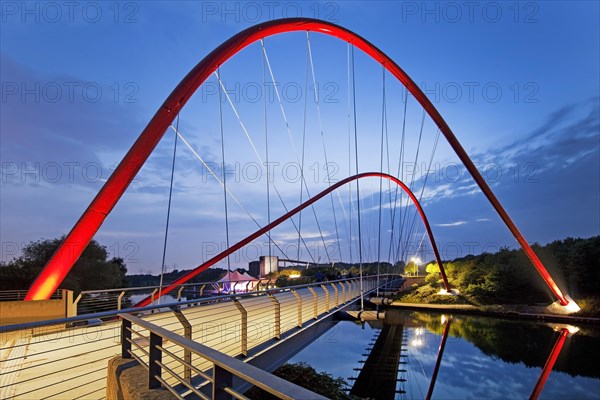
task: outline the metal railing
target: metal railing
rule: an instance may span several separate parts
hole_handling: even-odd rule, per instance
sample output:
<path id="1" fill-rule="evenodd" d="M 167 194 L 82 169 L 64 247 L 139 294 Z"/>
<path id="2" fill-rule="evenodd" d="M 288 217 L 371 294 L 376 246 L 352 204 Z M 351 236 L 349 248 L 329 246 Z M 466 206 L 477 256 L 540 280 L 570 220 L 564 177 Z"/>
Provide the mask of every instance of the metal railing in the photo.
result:
<path id="1" fill-rule="evenodd" d="M 333 311 L 345 307 L 360 297 L 360 284 L 358 278 L 354 278 L 232 295 L 224 295 L 145 307 L 106 311 L 89 315 L 0 327 L 0 398 L 103 398 L 106 393 L 106 371 L 108 360 L 121 353 L 121 325 L 117 315 L 121 313 L 140 316 L 147 322 L 232 357 L 243 355 L 252 356 L 257 349 L 264 351 L 327 316 Z M 183 364 L 173 359 L 164 360 L 163 364 L 185 380 L 197 375 L 191 366 L 200 371 L 211 369 L 210 362 L 184 348 L 168 348 L 174 344 L 169 342 L 165 348 L 188 364 Z M 375 276 L 364 278 L 364 294 L 376 289 Z M 169 374 L 163 377 L 173 387 L 181 382 Z M 146 357 L 140 350 L 131 349 L 139 357 Z M 395 277 L 380 278 L 381 285 Z M 147 340 L 137 336 L 131 340 Z M 150 337 L 142 330 L 137 333 Z"/>
<path id="2" fill-rule="evenodd" d="M 234 389 L 233 378 L 237 377 L 264 390 L 280 399 L 327 399 L 322 396 L 239 360 L 141 319 L 129 314 L 118 314 L 122 318 L 121 339 L 122 358 L 135 358 L 148 372 L 148 381 L 149 389 L 154 389 L 162 386 L 179 399 L 184 399 L 185 392 L 192 393 L 202 399 L 248 399 L 243 394 Z M 166 357 L 170 359 L 195 373 L 197 377 L 211 384 L 211 397 L 191 383 L 191 377 L 183 378 L 171 368 L 167 366 Z M 197 355 L 212 364 L 209 373 L 202 371 L 164 346 L 167 341 L 173 346 L 178 347 L 189 353 Z M 179 390 L 163 378 L 163 372 L 167 373 L 179 383 Z M 134 325 L 145 329 L 150 334 L 146 337 L 133 329 Z M 132 351 L 132 345 L 146 356 L 142 358 Z M 144 347 L 139 341 L 133 340 L 132 334 L 145 340 L 140 342 L 149 345 Z"/>
<path id="3" fill-rule="evenodd" d="M 258 291 L 273 288 L 275 284 L 273 279 L 261 279 L 255 280 L 212 282 L 191 283 L 181 284 L 175 293 L 166 295 L 159 300 L 160 290 L 167 288 L 170 284 L 166 283 L 161 286 L 149 286 L 81 291 L 74 301 L 78 315 L 113 310 L 119 310 L 131 307 L 139 301 L 151 296 L 151 305 L 172 303 L 209 297 L 224 293 L 227 287 L 232 288 L 231 293 L 235 294 L 242 292 Z"/>
<path id="4" fill-rule="evenodd" d="M 5 301 L 19 301 L 24 300 L 28 290 L 4 290 L 0 292 L 0 302 Z M 57 299 L 61 298 L 61 289 L 57 289 L 51 296 L 50 299 Z"/>

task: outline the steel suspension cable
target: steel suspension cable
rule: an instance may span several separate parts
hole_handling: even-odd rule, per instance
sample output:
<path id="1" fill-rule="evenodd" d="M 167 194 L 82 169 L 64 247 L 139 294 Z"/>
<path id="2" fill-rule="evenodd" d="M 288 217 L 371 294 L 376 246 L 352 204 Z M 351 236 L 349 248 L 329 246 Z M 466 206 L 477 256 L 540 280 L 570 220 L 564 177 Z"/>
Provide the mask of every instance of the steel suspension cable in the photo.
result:
<path id="1" fill-rule="evenodd" d="M 288 122 L 279 91 L 277 88 L 276 82 L 266 50 L 264 43 L 264 39 L 261 39 L 261 42 L 264 58 L 269 71 L 275 92 L 280 108 L 282 115 L 288 134 L 292 147 L 293 152 L 296 158 L 296 160 L 300 165 L 300 162 L 293 139 L 290 126 Z M 326 255 L 328 259 L 329 263 L 331 263 L 331 259 L 327 248 L 319 221 L 314 206 L 311 206 L 311 210 L 312 210 L 319 233 Z M 301 174 L 302 181 L 304 184 L 307 194 L 309 198 L 311 197 L 309 189 L 305 179 L 304 174 Z"/>
<path id="2" fill-rule="evenodd" d="M 425 119 L 426 113 L 425 109 L 423 109 L 419 134 L 416 152 L 413 166 L 413 170 L 409 187 L 411 191 L 413 190 L 417 169 L 419 155 Z M 405 244 L 401 254 L 401 258 L 404 259 L 409 242 L 410 238 L 410 233 L 409 231 L 404 240 Z M 406 222 L 407 218 L 408 212 L 405 212 L 402 219 L 401 232 L 402 232 Z M 408 206 L 408 198 L 407 200 L 407 208 Z M 400 248 L 400 241 L 398 245 Z M 401 251 L 398 249 L 398 253 Z"/>
<path id="3" fill-rule="evenodd" d="M 237 118 L 241 128 L 250 144 L 259 162 L 261 169 L 265 170 L 265 164 L 248 132 L 241 118 L 239 113 L 227 91 L 222 81 L 219 78 L 219 83 L 222 88 L 225 95 L 227 99 L 229 104 Z M 275 191 L 285 211 L 289 211 L 281 194 L 275 184 L 273 184 L 273 188 Z M 302 240 L 305 247 L 309 255 L 313 262 L 315 261 L 311 251 L 306 244 L 304 240 Z M 294 227 L 297 233 L 298 232 L 298 228 L 293 218 L 290 218 L 290 221 Z M 287 256 L 284 252 L 284 256 L 288 257 Z"/>
<path id="4" fill-rule="evenodd" d="M 243 211 L 247 214 L 257 227 L 262 228 L 262 225 L 254 218 L 250 212 L 232 192 L 229 188 L 226 188 L 222 180 L 216 173 L 204 160 L 196 151 L 180 132 L 171 124 L 170 128 L 175 131 L 179 138 L 199 161 L 204 167 L 217 181 L 226 191 L 229 195 Z M 274 246 L 281 252 L 285 258 L 286 256 L 285 252 L 276 244 L 278 243 L 273 242 Z"/>
<path id="5" fill-rule="evenodd" d="M 382 209 L 382 201 L 383 181 L 383 177 L 380 177 L 379 182 L 379 202 L 378 225 L 377 255 L 377 295 L 379 295 L 379 276 L 380 272 L 381 250 Z M 381 135 L 380 158 L 380 172 L 383 173 L 383 162 L 384 138 L 386 110 L 385 103 L 386 96 L 385 87 L 385 68 L 382 64 L 382 118 Z"/>
<path id="6" fill-rule="evenodd" d="M 175 134 L 174 140 L 174 144 L 172 164 L 169 192 L 167 212 L 163 250 L 161 266 L 161 272 L 159 286 L 159 297 L 158 304 L 160 304 L 160 295 L 162 290 L 165 267 L 166 254 L 168 235 L 170 216 L 172 197 L 172 193 L 174 177 L 174 172 L 176 156 L 177 144 L 177 134 Z M 176 124 L 178 128 L 179 122 L 179 115 L 178 113 Z"/>
<path id="7" fill-rule="evenodd" d="M 389 136 L 388 134 L 387 111 L 387 98 L 384 98 L 383 106 L 384 110 L 384 123 L 385 133 L 386 155 L 387 173 L 389 174 L 391 173 L 390 160 Z M 388 188 L 388 197 L 390 209 L 390 216 L 392 212 L 392 195 L 391 182 L 389 181 L 387 182 Z M 390 274 L 390 263 L 391 261 L 388 253 L 386 274 Z M 393 234 L 393 222 L 391 225 L 391 231 Z M 385 75 L 385 65 L 382 65 L 384 70 Z M 394 239 L 390 236 L 390 242 Z"/>
<path id="8" fill-rule="evenodd" d="M 320 106 L 320 101 L 313 60 L 311 44 L 310 43 L 310 32 L 307 30 L 307 44 L 313 83 L 316 108 L 323 149 L 326 173 L 328 184 L 331 187 L 331 177 L 329 169 L 329 165 L 326 148 L 325 136 L 322 121 Z M 333 197 L 333 193 L 330 195 L 331 205 L 338 247 L 338 252 L 341 260 L 341 249 L 339 232 Z M 305 117 L 306 115 L 306 102 L 305 104 Z M 339 198 L 339 192 L 336 192 Z"/>
<path id="9" fill-rule="evenodd" d="M 352 158 L 351 156 L 352 140 L 351 138 L 352 134 L 351 111 L 350 90 L 350 42 L 347 45 L 347 105 L 348 127 L 348 173 L 350 176 L 352 169 Z M 352 247 L 353 243 L 352 228 L 353 202 L 352 195 L 352 185 L 348 185 L 349 203 L 349 240 L 350 260 L 352 265 L 354 263 L 353 258 Z"/>
<path id="10" fill-rule="evenodd" d="M 361 303 L 361 310 L 364 310 L 364 301 L 363 296 L 364 292 L 363 281 L 362 254 L 362 246 L 361 223 L 360 193 L 359 181 L 356 179 L 357 203 L 358 229 L 359 259 L 360 281 Z M 353 90 L 352 94 L 353 100 L 353 111 L 354 133 L 355 155 L 355 160 L 356 174 L 359 174 L 358 151 L 357 120 L 356 119 L 356 97 L 355 74 L 354 47 L 352 45 L 352 86 Z"/>
<path id="11" fill-rule="evenodd" d="M 388 258 L 392 258 L 394 260 L 399 261 L 397 252 L 395 251 L 394 240 L 394 236 L 396 221 L 396 210 L 398 209 L 398 214 L 402 211 L 402 192 L 400 192 L 400 208 L 398 208 L 398 188 L 395 188 L 394 201 L 394 205 L 391 211 L 391 223 L 392 229 L 389 247 Z M 398 179 L 404 180 L 403 177 L 403 170 L 404 154 L 405 140 L 406 120 L 408 97 L 408 91 L 405 91 L 404 105 L 400 151 L 397 174 Z M 399 232 L 398 237 L 398 241 L 402 240 Z M 398 220 L 402 217 L 399 215 Z"/>
<path id="12" fill-rule="evenodd" d="M 227 248 L 230 248 L 229 233 L 228 210 L 227 195 L 227 181 L 226 177 L 225 164 L 225 151 L 224 132 L 223 125 L 222 102 L 222 90 L 219 84 L 218 96 L 219 110 L 219 121 L 221 141 L 221 146 L 222 166 L 221 164 L 223 187 L 225 217 L 226 243 Z M 228 273 L 231 273 L 231 268 L 230 257 L 228 254 L 227 259 L 227 265 Z M 220 80 L 220 67 L 217 67 L 217 75 Z"/>
<path id="13" fill-rule="evenodd" d="M 423 183 L 419 197 L 419 202 L 421 203 L 424 192 L 426 185 L 431 169 L 431 168 L 436 151 L 439 140 L 440 135 L 440 131 L 438 129 L 434 142 L 427 169 L 425 176 L 423 179 Z M 412 236 L 413 228 L 416 222 L 417 213 L 415 212 L 413 216 L 409 231 Z"/>
<path id="14" fill-rule="evenodd" d="M 265 140 L 265 149 L 266 171 L 266 184 L 267 206 L 267 212 L 268 224 L 272 223 L 271 222 L 270 193 L 270 176 L 269 157 L 268 134 L 268 117 L 267 112 L 266 79 L 266 75 L 265 62 L 264 57 L 262 61 L 263 77 L 263 94 L 264 102 L 264 118 Z M 268 252 L 269 258 L 269 271 L 272 267 L 271 260 L 272 252 L 270 232 L 267 233 L 269 240 Z M 298 233 L 300 237 L 300 229 Z"/>
<path id="15" fill-rule="evenodd" d="M 308 79 L 309 57 L 309 47 L 307 46 L 305 69 L 305 87 L 304 104 L 303 123 L 302 142 L 301 159 L 300 172 L 301 176 L 300 185 L 300 204 L 302 204 L 303 200 L 304 189 L 303 184 L 305 157 L 305 146 L 306 132 L 307 110 L 308 88 Z M 300 211 L 298 216 L 299 220 L 299 232 L 298 239 L 297 256 L 296 260 L 300 260 L 300 235 L 302 224 L 302 211 Z"/>

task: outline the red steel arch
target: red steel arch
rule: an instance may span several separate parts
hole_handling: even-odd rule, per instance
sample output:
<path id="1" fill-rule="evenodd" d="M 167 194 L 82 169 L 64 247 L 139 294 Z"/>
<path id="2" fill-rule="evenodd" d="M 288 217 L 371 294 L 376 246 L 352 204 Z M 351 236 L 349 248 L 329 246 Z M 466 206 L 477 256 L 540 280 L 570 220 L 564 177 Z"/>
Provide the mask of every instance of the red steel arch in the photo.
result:
<path id="1" fill-rule="evenodd" d="M 194 67 L 178 85 L 159 109 L 107 181 L 48 262 L 27 293 L 25 300 L 48 299 L 57 288 L 74 264 L 160 140 L 175 117 L 194 93 L 216 68 L 245 47 L 263 38 L 285 32 L 302 31 L 313 31 L 333 36 L 350 43 L 364 52 L 381 64 L 405 86 L 431 117 L 499 215 L 523 249 L 550 289 L 562 305 L 567 305 L 569 302 L 554 281 L 498 200 L 439 112 L 411 78 L 390 58 L 375 46 L 358 35 L 340 26 L 324 21 L 306 18 L 288 18 L 266 22 L 250 27 L 235 35 L 215 49 Z"/>
<path id="2" fill-rule="evenodd" d="M 409 188 L 401 181 L 395 177 L 388 174 L 377 172 L 367 172 L 354 175 L 340 181 L 324 190 L 259 230 L 250 235 L 241 241 L 220 253 L 212 258 L 176 280 L 167 287 L 161 290 L 161 296 L 167 294 L 178 286 L 186 282 L 224 258 L 245 246 L 312 204 L 338 188 L 355 180 L 371 177 L 378 177 L 387 179 L 394 182 L 404 190 L 409 196 L 417 208 L 428 234 L 446 291 L 450 292 L 450 288 L 436 243 L 428 220 L 418 200 Z M 150 304 L 153 299 L 149 296 L 137 304 L 133 307 L 142 307 Z"/>

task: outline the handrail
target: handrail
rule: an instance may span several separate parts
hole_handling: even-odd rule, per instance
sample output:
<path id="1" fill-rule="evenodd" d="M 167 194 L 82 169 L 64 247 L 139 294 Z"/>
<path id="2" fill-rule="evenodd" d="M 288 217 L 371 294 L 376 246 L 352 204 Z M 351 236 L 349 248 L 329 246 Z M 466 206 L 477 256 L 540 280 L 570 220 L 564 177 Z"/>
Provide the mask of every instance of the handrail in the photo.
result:
<path id="1" fill-rule="evenodd" d="M 88 320 L 92 318 L 106 318 L 115 317 L 121 313 L 138 313 L 161 309 L 166 309 L 172 306 L 180 307 L 207 302 L 213 302 L 216 300 L 229 300 L 233 298 L 240 298 L 278 293 L 314 286 L 321 285 L 322 281 L 317 283 L 306 284 L 274 289 L 270 289 L 240 294 L 223 295 L 189 300 L 166 304 L 158 305 L 153 305 L 141 307 L 107 311 L 65 318 L 41 321 L 10 325 L 0 326 L 0 333 L 4 333 L 27 329 L 33 329 L 48 326 L 63 324 L 69 324 Z M 360 279 L 357 277 L 328 281 L 329 283 L 338 282 L 345 282 L 349 283 Z M 379 276 L 394 277 L 399 275 L 395 274 L 383 274 Z M 374 279 L 376 275 L 363 276 L 363 279 Z"/>
<path id="2" fill-rule="evenodd" d="M 16 393 L 16 397 L 38 398 L 45 397 L 72 398 L 91 393 L 103 394 L 106 390 L 106 365 L 117 354 L 122 354 L 122 341 L 119 329 L 126 320 L 120 320 L 118 314 L 128 313 L 210 347 L 231 357 L 242 359 L 241 339 L 246 336 L 248 360 L 254 360 L 272 351 L 275 355 L 282 342 L 288 341 L 293 348 L 317 332 L 319 323 L 330 318 L 323 307 L 326 301 L 323 289 L 315 287 L 319 297 L 320 320 L 314 320 L 312 313 L 312 296 L 307 288 L 298 289 L 296 294 L 305 299 L 305 305 L 287 288 L 254 294 L 221 296 L 212 299 L 194 300 L 184 304 L 173 302 L 169 305 L 149 306 L 145 310 L 133 309 L 118 311 L 113 309 L 108 312 L 34 324 L 11 326 L 3 330 L 8 331 L 28 326 L 51 325 L 44 327 L 7 333 L 8 340 L 0 350 L 8 350 L 6 362 L 18 364 L 7 376 L 12 383 L 0 390 Z M 148 331 L 135 325 L 131 335 L 132 357 L 140 361 L 149 370 L 148 361 L 153 348 L 153 377 L 158 376 L 156 366 L 160 367 L 161 377 L 152 379 L 153 386 L 165 385 L 179 395 L 203 399 L 210 399 L 212 363 L 166 340 L 160 345 L 155 334 L 153 342 Z M 241 391 L 250 386 L 241 379 L 233 378 L 232 383 L 224 385 Z M 247 312 L 245 327 L 240 313 L 233 301 L 236 297 Z M 376 277 L 364 279 L 365 286 L 372 294 L 376 286 Z M 341 303 L 339 309 L 350 307 L 357 301 L 355 293 L 349 300 Z M 356 278 L 349 281 L 338 281 L 335 285 L 357 287 Z M 73 363 L 73 357 L 85 357 L 85 364 Z M 228 389 L 218 393 L 223 398 L 232 399 Z M 380 283 L 399 279 L 390 276 L 380 279 Z M 229 373 L 221 368 L 217 375 Z M 158 358 L 156 349 L 160 350 L 162 361 Z M 331 303 L 333 290 L 329 287 Z M 146 372 L 140 367 L 140 372 L 143 376 Z M 297 308 L 300 303 L 304 310 Z"/>
<path id="3" fill-rule="evenodd" d="M 122 291 L 141 290 L 146 290 L 158 288 L 163 288 L 167 287 L 171 285 L 171 283 L 163 283 L 163 285 L 144 286 L 136 287 L 129 287 L 106 289 L 100 289 L 81 291 L 80 294 L 88 294 L 105 293 Z M 217 283 L 239 283 L 254 282 L 253 280 L 245 279 L 244 280 L 220 281 L 201 282 L 193 283 L 184 283 L 176 286 L 182 287 L 204 285 L 212 284 Z M 260 280 L 256 280 L 257 284 Z M 28 292 L 25 289 L 24 292 Z"/>
<path id="4" fill-rule="evenodd" d="M 119 317 L 131 324 L 135 324 L 149 331 L 151 335 L 158 335 L 162 339 L 155 342 L 162 342 L 163 338 L 199 356 L 213 364 L 214 370 L 212 378 L 213 386 L 213 397 L 220 391 L 235 395 L 241 395 L 232 388 L 222 384 L 231 382 L 234 375 L 251 384 L 256 386 L 281 399 L 327 399 L 325 397 L 292 383 L 249 364 L 194 341 L 181 336 L 161 327 L 129 314 L 120 313 Z M 156 351 L 161 352 L 161 350 L 151 346 L 149 351 L 150 357 L 148 364 L 149 368 L 155 375 L 150 378 L 160 378 L 160 367 L 153 370 L 152 366 L 157 362 L 151 355 Z M 130 346 L 130 342 L 122 338 L 123 346 Z M 133 330 L 123 329 L 124 334 Z M 164 379 L 157 379 L 164 384 Z M 123 356 L 128 352 L 124 349 Z M 150 342 L 153 343 L 152 336 Z M 128 353 L 131 354 L 131 348 Z"/>
<path id="5" fill-rule="evenodd" d="M 14 289 L 12 290 L 0 290 L 0 301 L 20 301 L 24 299 L 27 293 L 27 289 Z M 62 289 L 57 289 L 50 297 L 50 299 L 60 299 L 62 291 Z"/>

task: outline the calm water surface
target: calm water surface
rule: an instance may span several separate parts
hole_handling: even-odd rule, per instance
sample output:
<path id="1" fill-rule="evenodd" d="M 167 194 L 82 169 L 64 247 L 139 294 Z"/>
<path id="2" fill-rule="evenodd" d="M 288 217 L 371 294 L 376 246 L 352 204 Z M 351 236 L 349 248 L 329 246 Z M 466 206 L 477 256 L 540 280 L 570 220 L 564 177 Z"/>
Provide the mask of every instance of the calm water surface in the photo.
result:
<path id="1" fill-rule="evenodd" d="M 355 385 L 354 394 L 360 387 L 373 398 L 390 399 L 424 399 L 430 389 L 436 361 L 440 359 L 437 377 L 434 382 L 432 399 L 529 399 L 551 354 L 557 355 L 555 364 L 540 392 L 539 399 L 600 399 L 600 327 L 579 326 L 579 331 L 568 336 L 565 330 L 561 341 L 561 327 L 555 324 L 502 320 L 490 318 L 392 310 L 388 313 L 389 323 L 358 324 L 347 321 L 342 321 L 294 357 L 290 362 L 306 362 L 319 371 L 325 371 L 336 377 L 344 377 L 350 386 Z M 439 350 L 445 331 L 447 335 L 444 350 L 440 355 Z M 374 386 L 365 390 L 369 383 Z"/>

